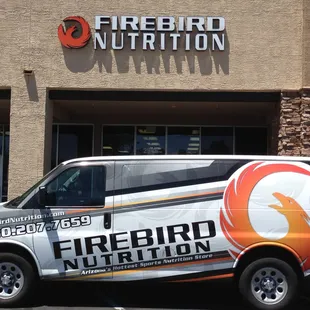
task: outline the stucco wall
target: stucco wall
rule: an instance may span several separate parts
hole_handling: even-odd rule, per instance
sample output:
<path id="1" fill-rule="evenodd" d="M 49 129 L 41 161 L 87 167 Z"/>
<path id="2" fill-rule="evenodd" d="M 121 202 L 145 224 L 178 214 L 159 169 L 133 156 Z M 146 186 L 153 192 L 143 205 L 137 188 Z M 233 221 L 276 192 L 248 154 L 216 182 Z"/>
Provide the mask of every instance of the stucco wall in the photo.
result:
<path id="1" fill-rule="evenodd" d="M 196 0 L 187 1 L 148 0 L 139 2 L 130 0 L 122 1 L 103 1 L 91 0 L 87 1 L 13 0 L 8 1 L 0 0 L 0 37 L 1 47 L 0 68 L 5 74 L 0 74 L 0 86 L 23 86 L 25 82 L 22 71 L 25 67 L 35 70 L 36 84 L 40 87 L 100 88 L 169 89 L 245 89 L 249 90 L 288 89 L 299 89 L 302 84 L 302 62 L 303 0 L 276 0 L 272 1 L 260 0 L 247 1 L 241 0 L 210 1 Z M 94 51 L 92 43 L 80 50 L 69 50 L 61 47 L 57 34 L 57 28 L 64 18 L 71 15 L 82 15 L 94 29 L 94 15 L 106 15 L 167 16 L 223 16 L 226 20 L 226 44 L 224 52 L 215 52 L 210 55 L 206 52 L 165 51 L 131 51 L 127 48 L 121 51 Z"/>
<path id="2" fill-rule="evenodd" d="M 304 11 L 303 28 L 303 58 L 303 87 L 310 88 L 310 1 L 306 0 L 304 0 L 304 8 L 303 13 Z"/>
<path id="3" fill-rule="evenodd" d="M 12 90 L 12 99 L 10 123 L 10 147 L 9 170 L 9 183 L 8 194 L 10 198 L 18 196 L 38 181 L 47 171 L 50 165 L 51 147 L 51 140 L 53 107 L 52 103 L 46 100 L 46 88 L 39 88 L 35 98 L 29 95 L 29 93 L 22 88 L 14 87 Z"/>

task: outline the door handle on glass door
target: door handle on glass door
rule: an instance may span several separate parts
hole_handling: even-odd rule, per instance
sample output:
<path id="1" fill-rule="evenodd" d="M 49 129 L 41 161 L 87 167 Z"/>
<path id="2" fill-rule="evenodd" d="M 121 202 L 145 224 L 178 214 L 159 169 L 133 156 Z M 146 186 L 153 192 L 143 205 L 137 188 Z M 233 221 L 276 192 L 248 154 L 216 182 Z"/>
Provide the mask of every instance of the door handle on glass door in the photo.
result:
<path id="1" fill-rule="evenodd" d="M 108 212 L 104 214 L 104 228 L 106 229 L 110 229 L 111 227 L 111 213 Z"/>

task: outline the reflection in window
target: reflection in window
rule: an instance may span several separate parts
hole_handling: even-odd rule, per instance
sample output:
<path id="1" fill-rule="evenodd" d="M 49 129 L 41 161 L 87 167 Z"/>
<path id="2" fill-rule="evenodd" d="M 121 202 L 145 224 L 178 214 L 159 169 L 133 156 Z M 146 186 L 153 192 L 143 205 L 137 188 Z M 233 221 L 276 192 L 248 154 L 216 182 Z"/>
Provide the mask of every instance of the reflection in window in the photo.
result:
<path id="1" fill-rule="evenodd" d="M 213 154 L 226 155 L 233 154 L 233 127 L 202 127 L 201 141 L 202 147 L 201 154 Z"/>
<path id="2" fill-rule="evenodd" d="M 103 144 L 102 154 L 107 156 L 111 155 L 134 155 L 134 126 L 103 126 Z"/>
<path id="3" fill-rule="evenodd" d="M 189 162 L 174 162 L 173 165 L 166 161 L 159 163 L 146 160 L 138 164 L 132 163 L 125 164 L 122 168 L 122 176 L 123 180 L 120 185 L 116 185 L 116 189 L 120 186 L 125 190 L 130 188 L 133 192 L 138 191 L 148 190 L 151 186 L 153 190 L 160 189 L 171 189 L 171 186 L 181 186 L 191 184 L 200 184 L 206 182 L 212 182 L 219 177 L 219 167 L 217 163 L 210 165 L 209 161 Z"/>
<path id="4" fill-rule="evenodd" d="M 136 134 L 137 134 L 136 141 L 136 155 L 160 155 L 165 154 L 166 130 L 165 126 L 138 126 Z"/>
<path id="5" fill-rule="evenodd" d="M 168 154 L 200 154 L 200 127 L 168 127 Z"/>
<path id="6" fill-rule="evenodd" d="M 88 157 L 93 155 L 93 125 L 56 125 L 53 127 L 52 154 L 51 167 L 53 168 L 60 163 L 67 160 L 76 158 L 81 157 Z M 57 126 L 58 128 L 58 135 L 57 132 Z"/>
<path id="7" fill-rule="evenodd" d="M 261 127 L 263 128 L 253 127 L 235 127 L 235 153 L 238 155 L 266 155 L 268 151 L 267 144 L 267 128 Z"/>
<path id="8" fill-rule="evenodd" d="M 46 186 L 47 192 L 48 206 L 104 206 L 105 200 L 105 166 L 85 166 L 81 167 L 70 168 L 62 173 Z"/>

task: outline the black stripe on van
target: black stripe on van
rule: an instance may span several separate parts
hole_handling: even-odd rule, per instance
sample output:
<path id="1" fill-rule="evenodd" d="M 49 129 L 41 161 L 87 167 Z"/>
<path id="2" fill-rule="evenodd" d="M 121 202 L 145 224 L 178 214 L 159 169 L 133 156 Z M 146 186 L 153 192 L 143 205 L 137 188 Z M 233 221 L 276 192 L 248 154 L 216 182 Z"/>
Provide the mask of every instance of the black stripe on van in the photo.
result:
<path id="1" fill-rule="evenodd" d="M 122 207 L 118 207 L 114 209 L 114 214 L 120 213 L 131 212 L 135 211 L 148 209 L 161 208 L 184 205 L 185 204 L 191 204 L 200 202 L 204 202 L 217 200 L 221 200 L 223 197 L 223 193 L 218 193 L 214 194 L 208 194 L 196 197 L 177 198 L 175 199 L 164 201 L 158 201 L 147 203 L 143 203 L 127 206 Z"/>
<path id="2" fill-rule="evenodd" d="M 178 198 L 166 200 L 161 200 L 149 202 L 143 202 L 135 204 L 120 206 L 113 209 L 111 208 L 106 209 L 102 208 L 98 208 L 98 210 L 90 211 L 85 210 L 85 212 L 78 212 L 79 216 L 86 215 L 91 215 L 92 217 L 101 216 L 105 213 L 110 212 L 117 214 L 137 211 L 151 209 L 162 208 L 176 206 L 181 206 L 187 204 L 191 204 L 201 202 L 220 200 L 223 198 L 223 193 L 207 194 L 209 193 L 200 196 L 190 197 Z M 60 220 L 63 217 L 59 217 Z M 67 217 L 68 215 L 62 216 Z M 74 214 L 71 215 L 74 216 Z"/>

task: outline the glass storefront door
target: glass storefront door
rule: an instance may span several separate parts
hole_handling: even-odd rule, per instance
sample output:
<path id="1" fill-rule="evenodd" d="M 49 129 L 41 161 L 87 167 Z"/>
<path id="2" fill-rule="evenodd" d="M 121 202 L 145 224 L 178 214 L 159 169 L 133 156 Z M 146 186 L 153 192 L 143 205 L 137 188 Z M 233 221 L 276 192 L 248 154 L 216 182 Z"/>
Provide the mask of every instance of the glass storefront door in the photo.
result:
<path id="1" fill-rule="evenodd" d="M 103 139 L 102 155 L 106 156 L 119 155 L 134 155 L 134 138 L 135 134 L 133 126 L 109 126 L 104 128 Z"/>
<path id="2" fill-rule="evenodd" d="M 9 152 L 9 127 L 6 125 L 0 125 L 0 201 L 5 201 L 7 200 L 8 190 L 8 174 Z"/>
<path id="3" fill-rule="evenodd" d="M 93 125 L 83 124 L 54 124 L 53 129 L 52 148 L 51 169 L 58 165 L 60 163 L 64 161 L 80 157 L 88 157 L 93 155 L 94 131 Z"/>

